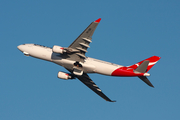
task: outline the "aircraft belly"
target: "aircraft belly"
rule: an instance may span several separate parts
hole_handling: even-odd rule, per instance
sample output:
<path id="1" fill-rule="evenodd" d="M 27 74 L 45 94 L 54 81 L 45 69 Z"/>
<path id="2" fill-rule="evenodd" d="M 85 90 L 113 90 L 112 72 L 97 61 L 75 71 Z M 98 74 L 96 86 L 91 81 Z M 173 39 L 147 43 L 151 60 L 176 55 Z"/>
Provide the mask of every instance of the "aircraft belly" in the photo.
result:
<path id="1" fill-rule="evenodd" d="M 73 69 L 73 65 L 75 61 L 67 60 L 68 59 L 63 59 L 59 57 L 59 59 L 52 59 L 52 63 L 53 62 L 66 68 L 72 70 Z"/>
<path id="2" fill-rule="evenodd" d="M 53 62 L 62 66 L 66 68 L 67 69 L 73 70 L 74 64 L 76 61 L 69 60 L 65 59 L 61 59 L 57 60 L 58 59 L 54 60 L 53 61 Z M 96 67 L 90 64 L 82 63 L 81 62 L 79 63 L 83 66 L 82 69 L 85 73 L 94 73 L 95 68 Z"/>
<path id="3" fill-rule="evenodd" d="M 30 52 L 27 52 L 31 55 L 30 56 L 41 59 L 49 61 L 51 61 L 51 57 L 52 51 L 49 51 L 46 49 L 34 47 L 33 46 Z"/>
<path id="4" fill-rule="evenodd" d="M 95 70 L 95 66 L 91 64 L 87 64 L 86 61 L 83 65 L 82 63 L 83 67 L 83 71 L 86 73 L 94 73 Z"/>
<path id="5" fill-rule="evenodd" d="M 87 64 L 91 64 L 91 65 L 95 66 L 94 71 L 92 72 L 97 73 L 105 75 L 111 76 L 112 72 L 116 69 L 120 67 L 121 66 L 116 65 L 112 63 L 104 62 L 106 61 L 101 61 L 96 59 L 88 58 L 85 63 Z"/>

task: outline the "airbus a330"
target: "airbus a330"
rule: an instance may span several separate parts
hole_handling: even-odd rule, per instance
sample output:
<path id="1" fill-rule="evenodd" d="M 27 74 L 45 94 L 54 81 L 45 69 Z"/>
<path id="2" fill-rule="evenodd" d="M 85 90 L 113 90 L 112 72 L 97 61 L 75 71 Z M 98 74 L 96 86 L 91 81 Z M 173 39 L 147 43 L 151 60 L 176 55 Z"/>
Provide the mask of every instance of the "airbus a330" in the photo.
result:
<path id="1" fill-rule="evenodd" d="M 152 87 L 154 87 L 148 79 L 147 76 L 151 76 L 149 75 L 151 74 L 147 73 L 157 62 L 157 61 L 161 58 L 157 56 L 153 56 L 144 60 L 133 65 L 128 66 L 124 66 L 111 63 L 88 57 L 85 56 L 87 49 L 91 46 L 89 46 L 92 41 L 92 36 L 97 26 L 101 20 L 101 18 L 100 18 L 90 24 L 77 38 L 69 47 L 63 47 L 55 45 L 51 48 L 36 44 L 23 44 L 18 46 L 18 49 L 23 52 L 24 55 L 33 57 L 52 62 L 62 66 L 70 72 L 68 73 L 67 73 L 59 71 L 58 74 L 58 78 L 67 80 L 69 79 L 73 79 L 77 78 L 78 79 L 97 94 L 107 101 L 111 102 L 115 102 L 108 98 L 101 90 L 91 79 L 88 75 L 88 73 L 96 73 L 109 76 L 130 77 L 138 77 L 148 85 Z"/>

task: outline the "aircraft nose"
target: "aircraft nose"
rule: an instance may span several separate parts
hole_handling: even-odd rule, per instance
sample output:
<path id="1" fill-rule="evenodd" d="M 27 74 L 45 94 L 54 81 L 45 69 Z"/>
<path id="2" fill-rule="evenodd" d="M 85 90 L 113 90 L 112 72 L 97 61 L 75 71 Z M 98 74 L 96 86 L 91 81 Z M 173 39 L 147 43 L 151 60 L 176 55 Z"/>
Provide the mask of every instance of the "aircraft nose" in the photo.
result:
<path id="1" fill-rule="evenodd" d="M 21 51 L 22 51 L 23 45 L 19 45 L 19 46 L 16 47 Z"/>

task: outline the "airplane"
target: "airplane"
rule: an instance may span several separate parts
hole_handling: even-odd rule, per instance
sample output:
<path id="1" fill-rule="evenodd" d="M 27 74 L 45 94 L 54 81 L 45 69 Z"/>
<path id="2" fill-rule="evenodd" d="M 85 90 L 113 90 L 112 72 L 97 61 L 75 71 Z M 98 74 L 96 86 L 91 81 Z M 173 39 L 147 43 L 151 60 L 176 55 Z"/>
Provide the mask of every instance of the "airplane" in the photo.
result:
<path id="1" fill-rule="evenodd" d="M 69 73 L 64 72 L 60 71 L 58 73 L 58 78 L 66 80 L 73 79 L 77 78 L 78 79 L 93 91 L 101 97 L 107 101 L 112 102 L 117 102 L 108 98 L 102 91 L 91 79 L 88 75 L 88 73 L 96 73 L 109 76 L 126 77 L 138 77 L 148 85 L 152 87 L 154 87 L 150 81 L 148 80 L 147 76 L 151 76 L 147 72 L 158 62 L 161 57 L 155 56 L 153 56 L 137 63 L 133 65 L 127 66 L 118 65 L 116 64 L 100 60 L 88 57 L 85 56 L 87 50 L 90 46 L 89 45 L 92 41 L 92 37 L 95 30 L 101 20 L 101 17 L 90 24 L 75 40 L 69 47 L 63 47 L 56 45 L 55 44 L 52 48 L 36 44 L 23 44 L 16 47 L 26 56 L 29 56 L 40 59 L 52 62 L 59 65 L 63 67 L 69 71 Z"/>

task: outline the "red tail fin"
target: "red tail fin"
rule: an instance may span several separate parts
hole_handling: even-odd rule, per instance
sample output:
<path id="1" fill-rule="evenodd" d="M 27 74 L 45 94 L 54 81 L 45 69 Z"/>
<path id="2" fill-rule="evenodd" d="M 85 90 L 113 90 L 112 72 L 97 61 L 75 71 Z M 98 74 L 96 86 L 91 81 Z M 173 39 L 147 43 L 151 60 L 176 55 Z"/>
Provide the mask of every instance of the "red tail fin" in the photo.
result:
<path id="1" fill-rule="evenodd" d="M 136 69 L 143 61 L 148 60 L 149 62 L 147 69 L 146 73 L 147 72 L 158 62 L 158 61 L 161 57 L 156 56 L 152 56 L 152 57 L 146 59 L 133 65 L 129 66 L 126 67 Z"/>

